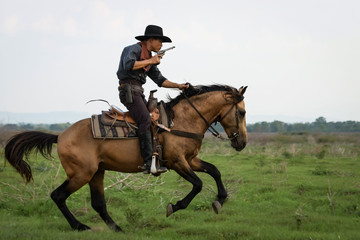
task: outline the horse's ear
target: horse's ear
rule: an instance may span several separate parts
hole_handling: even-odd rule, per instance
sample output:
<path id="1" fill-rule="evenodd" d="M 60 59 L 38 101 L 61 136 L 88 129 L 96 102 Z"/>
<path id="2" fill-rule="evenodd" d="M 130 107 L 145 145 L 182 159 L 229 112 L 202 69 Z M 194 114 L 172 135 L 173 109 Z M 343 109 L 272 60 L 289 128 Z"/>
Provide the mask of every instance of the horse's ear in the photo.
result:
<path id="1" fill-rule="evenodd" d="M 245 93 L 248 86 L 242 87 L 244 86 L 240 87 L 239 91 L 240 95 L 244 95 L 244 93 Z"/>

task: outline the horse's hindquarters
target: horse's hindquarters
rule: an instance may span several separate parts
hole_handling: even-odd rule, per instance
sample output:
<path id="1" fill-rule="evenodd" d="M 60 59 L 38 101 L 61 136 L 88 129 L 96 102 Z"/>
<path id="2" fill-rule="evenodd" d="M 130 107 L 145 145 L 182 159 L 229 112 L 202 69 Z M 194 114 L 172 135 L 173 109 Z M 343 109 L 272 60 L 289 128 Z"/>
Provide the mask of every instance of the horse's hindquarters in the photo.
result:
<path id="1" fill-rule="evenodd" d="M 123 172 L 138 172 L 142 170 L 137 167 L 142 166 L 142 159 L 140 154 L 139 143 L 138 139 L 114 140 L 110 140 L 94 139 L 92 135 L 90 119 L 84 119 L 74 124 L 60 135 L 58 139 L 58 154 L 62 164 L 68 176 L 70 177 L 78 172 L 85 174 L 86 172 L 93 173 L 97 171 L 100 163 L 105 170 L 111 170 Z"/>

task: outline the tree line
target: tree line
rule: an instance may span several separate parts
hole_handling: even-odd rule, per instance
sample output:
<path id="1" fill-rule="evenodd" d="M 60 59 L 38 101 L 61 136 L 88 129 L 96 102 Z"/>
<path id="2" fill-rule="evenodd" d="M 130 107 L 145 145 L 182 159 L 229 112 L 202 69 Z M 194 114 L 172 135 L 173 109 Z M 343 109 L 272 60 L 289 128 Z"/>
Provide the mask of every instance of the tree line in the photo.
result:
<path id="1" fill-rule="evenodd" d="M 284 132 L 325 132 L 323 133 L 330 132 L 360 132 L 360 122 L 356 121 L 332 122 L 327 122 L 324 117 L 318 117 L 314 122 L 298 123 L 286 123 L 281 121 L 265 122 L 265 121 L 252 124 L 247 124 L 247 132 L 261 132 L 265 133 Z M 216 130 L 220 132 L 224 132 L 224 131 L 221 125 L 217 123 L 212 125 Z"/>
<path id="2" fill-rule="evenodd" d="M 248 124 L 247 127 L 248 132 L 360 132 L 360 122 L 355 121 L 333 122 L 327 122 L 324 117 L 318 117 L 314 122 L 298 123 L 285 123 L 280 121 L 266 122 L 261 122 L 253 124 Z"/>

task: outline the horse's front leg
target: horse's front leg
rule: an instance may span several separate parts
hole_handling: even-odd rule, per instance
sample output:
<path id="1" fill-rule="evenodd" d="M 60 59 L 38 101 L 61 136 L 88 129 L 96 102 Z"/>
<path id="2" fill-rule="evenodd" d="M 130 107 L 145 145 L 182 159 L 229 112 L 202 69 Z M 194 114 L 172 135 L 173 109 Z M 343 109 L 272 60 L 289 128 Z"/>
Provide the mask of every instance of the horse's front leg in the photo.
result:
<path id="1" fill-rule="evenodd" d="M 212 164 L 204 161 L 196 157 L 191 161 L 190 165 L 191 167 L 194 171 L 203 172 L 207 173 L 213 177 L 216 182 L 217 187 L 218 191 L 217 200 L 214 201 L 212 205 L 215 212 L 217 215 L 220 210 L 222 206 L 228 195 L 223 184 L 220 171 Z"/>
<path id="2" fill-rule="evenodd" d="M 186 197 L 179 201 L 174 205 L 170 203 L 168 204 L 167 209 L 167 217 L 171 215 L 173 213 L 180 209 L 184 209 L 189 205 L 192 200 L 202 189 L 202 183 L 201 179 L 197 176 L 186 161 L 184 160 L 185 161 L 177 162 L 173 167 L 173 168 L 178 174 L 191 183 L 192 183 L 193 187 L 191 191 Z"/>

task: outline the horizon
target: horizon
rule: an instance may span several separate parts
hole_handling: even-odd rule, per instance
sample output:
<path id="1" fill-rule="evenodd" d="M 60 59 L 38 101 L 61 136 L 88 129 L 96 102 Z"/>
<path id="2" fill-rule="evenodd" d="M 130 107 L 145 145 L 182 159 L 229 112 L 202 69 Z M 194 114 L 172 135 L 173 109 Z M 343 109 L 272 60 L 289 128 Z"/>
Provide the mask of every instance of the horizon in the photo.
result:
<path id="1" fill-rule="evenodd" d="M 60 111 L 25 113 L 0 111 L 0 124 L 6 125 L 7 124 L 49 124 L 68 123 L 73 124 L 78 121 L 86 118 L 90 118 L 94 114 L 100 114 L 100 112 L 96 113 L 83 112 L 69 111 Z M 300 118 L 295 116 L 286 116 L 264 115 L 255 115 L 248 117 L 247 115 L 246 118 L 247 124 L 252 124 L 264 122 L 270 122 L 279 121 L 287 124 L 304 123 L 311 123 L 316 121 L 320 117 L 324 117 L 326 120 L 326 122 L 342 122 L 353 121 L 358 122 L 360 121 L 350 119 L 344 120 L 329 119 L 324 116 L 318 116 L 313 119 Z"/>

